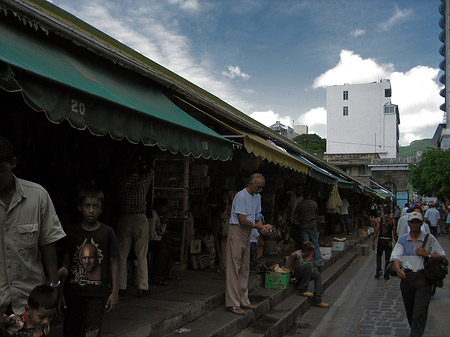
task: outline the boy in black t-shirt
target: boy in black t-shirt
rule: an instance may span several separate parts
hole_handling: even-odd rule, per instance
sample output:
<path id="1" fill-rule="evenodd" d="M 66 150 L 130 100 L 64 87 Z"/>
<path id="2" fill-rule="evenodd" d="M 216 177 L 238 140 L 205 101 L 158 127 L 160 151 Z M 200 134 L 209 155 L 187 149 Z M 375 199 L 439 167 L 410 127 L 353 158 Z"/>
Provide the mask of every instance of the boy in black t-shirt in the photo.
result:
<path id="1" fill-rule="evenodd" d="M 112 228 L 98 221 L 103 208 L 104 196 L 102 191 L 91 189 L 79 192 L 79 209 L 83 217 L 82 223 L 67 230 L 67 234 L 65 247 L 64 266 L 69 269 L 69 274 L 62 287 L 65 301 L 64 326 L 64 337 L 100 336 L 101 326 L 105 308 L 110 312 L 118 302 L 118 244 Z M 109 283 L 110 278 L 112 282 L 112 290 L 110 290 Z"/>

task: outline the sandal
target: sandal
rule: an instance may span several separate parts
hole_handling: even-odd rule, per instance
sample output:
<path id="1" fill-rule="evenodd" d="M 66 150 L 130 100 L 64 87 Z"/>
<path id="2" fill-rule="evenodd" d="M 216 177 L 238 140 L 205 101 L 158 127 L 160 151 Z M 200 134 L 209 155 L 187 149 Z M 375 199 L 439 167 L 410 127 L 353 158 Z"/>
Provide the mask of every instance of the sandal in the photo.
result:
<path id="1" fill-rule="evenodd" d="M 167 286 L 169 285 L 168 281 L 164 280 L 159 280 L 155 282 L 155 285 L 162 286 Z"/>

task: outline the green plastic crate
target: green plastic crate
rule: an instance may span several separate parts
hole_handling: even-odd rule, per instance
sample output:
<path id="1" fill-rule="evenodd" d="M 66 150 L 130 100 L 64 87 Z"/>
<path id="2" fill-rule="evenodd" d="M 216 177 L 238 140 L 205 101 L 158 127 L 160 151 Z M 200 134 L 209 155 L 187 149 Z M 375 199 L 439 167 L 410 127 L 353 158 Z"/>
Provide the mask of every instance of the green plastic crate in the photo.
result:
<path id="1" fill-rule="evenodd" d="M 290 279 L 290 273 L 270 272 L 268 270 L 265 274 L 265 288 L 278 289 L 286 289 Z"/>

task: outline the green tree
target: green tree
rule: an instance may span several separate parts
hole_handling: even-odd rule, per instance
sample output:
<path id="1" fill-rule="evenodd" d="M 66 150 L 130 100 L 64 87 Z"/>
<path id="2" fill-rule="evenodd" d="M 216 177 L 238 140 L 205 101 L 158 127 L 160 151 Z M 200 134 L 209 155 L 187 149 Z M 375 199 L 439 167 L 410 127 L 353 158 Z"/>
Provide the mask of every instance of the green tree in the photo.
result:
<path id="1" fill-rule="evenodd" d="M 322 139 L 321 137 L 316 134 L 302 134 L 302 135 L 295 137 L 293 140 L 300 145 L 306 150 L 312 153 L 318 154 L 322 154 L 325 152 L 326 148 L 326 139 Z"/>
<path id="2" fill-rule="evenodd" d="M 450 199 L 450 150 L 443 151 L 441 150 L 433 149 L 424 153 L 419 164 L 411 166 L 412 167 L 410 182 L 419 194 L 438 197 L 442 201 Z"/>

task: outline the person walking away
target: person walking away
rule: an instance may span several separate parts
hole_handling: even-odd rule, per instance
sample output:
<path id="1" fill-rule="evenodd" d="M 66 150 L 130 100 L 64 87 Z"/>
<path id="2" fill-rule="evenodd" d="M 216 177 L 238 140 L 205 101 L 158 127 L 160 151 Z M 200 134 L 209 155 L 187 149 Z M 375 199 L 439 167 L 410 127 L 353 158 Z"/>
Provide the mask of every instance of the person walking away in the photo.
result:
<path id="1" fill-rule="evenodd" d="M 150 239 L 149 250 L 151 253 L 151 266 L 150 279 L 153 284 L 162 286 L 166 286 L 169 284 L 168 279 L 170 277 L 171 265 L 171 246 L 167 241 L 167 237 L 165 238 L 167 226 L 167 221 L 169 217 L 169 203 L 167 199 L 163 198 L 155 198 L 153 204 L 153 208 L 151 212 L 152 216 L 147 219 L 149 219 Z"/>
<path id="2" fill-rule="evenodd" d="M 397 235 L 396 221 L 390 216 L 390 207 L 385 206 L 381 217 L 377 218 L 372 244 L 372 249 L 376 250 L 375 249 L 375 245 L 377 241 L 376 266 L 376 271 L 375 278 L 380 278 L 383 273 L 382 270 L 382 260 L 381 262 L 383 252 L 385 256 L 384 275 L 384 279 L 387 280 L 391 277 L 386 272 L 386 268 L 390 260 L 393 246 L 393 238 L 396 242 L 398 238 Z"/>
<path id="3" fill-rule="evenodd" d="M 149 241 L 149 226 L 146 214 L 147 204 L 146 202 L 147 194 L 153 180 L 153 170 L 142 157 L 137 157 L 128 164 L 126 175 L 119 180 L 120 214 L 117 229 L 117 237 L 119 245 L 119 295 L 122 296 L 126 294 L 127 284 L 127 262 L 132 244 L 137 258 L 137 282 L 138 286 L 137 297 L 143 297 L 149 295 L 148 272 L 147 258 Z"/>
<path id="4" fill-rule="evenodd" d="M 315 247 L 313 243 L 309 241 L 303 243 L 304 249 L 295 251 L 289 256 L 286 264 L 288 265 L 293 275 L 290 283 L 297 283 L 298 285 L 297 294 L 303 296 L 312 298 L 312 305 L 323 308 L 329 308 L 329 304 L 322 301 L 322 286 L 321 275 L 318 271 L 314 270 L 314 257 Z M 308 292 L 309 283 L 312 279 L 314 282 L 314 293 Z"/>
<path id="5" fill-rule="evenodd" d="M 27 303 L 28 297 L 33 288 L 46 282 L 45 268 L 49 283 L 53 287 L 58 287 L 57 256 L 55 242 L 64 237 L 65 235 L 51 199 L 46 190 L 40 185 L 16 177 L 12 172 L 16 168 L 17 162 L 12 144 L 5 138 L 0 136 L 0 274 L 0 336 L 3 329 L 4 314 L 8 311 L 16 313 L 22 313 L 24 307 Z"/>
<path id="6" fill-rule="evenodd" d="M 253 228 L 251 232 L 250 243 L 250 271 L 255 271 L 257 270 L 258 262 L 258 257 L 257 259 L 258 251 L 257 253 L 258 247 L 258 239 L 260 236 L 258 229 L 254 228 Z"/>
<path id="7" fill-rule="evenodd" d="M 295 218 L 300 227 L 302 243 L 307 241 L 311 241 L 314 244 L 315 248 L 316 264 L 320 272 L 323 263 L 318 238 L 317 222 L 318 208 L 316 201 L 312 200 L 311 195 L 311 191 L 308 189 L 304 189 L 304 199 L 297 207 L 295 213 Z"/>
<path id="8" fill-rule="evenodd" d="M 109 312 L 113 310 L 119 301 L 118 290 L 118 262 L 119 250 L 116 238 L 112 228 L 102 223 L 98 219 L 104 207 L 104 196 L 102 191 L 94 188 L 79 191 L 78 200 L 78 208 L 82 216 L 82 221 L 68 230 L 68 234 L 65 240 L 64 265 L 69 271 L 69 275 L 63 282 L 61 289 L 64 301 L 64 337 L 93 337 L 101 335 L 102 321 L 105 309 Z M 109 280 L 113 284 L 110 290 Z"/>
<path id="9" fill-rule="evenodd" d="M 402 216 L 406 214 L 408 212 L 409 208 L 409 203 L 405 203 L 404 208 L 403 207 L 400 213 L 400 216 Z"/>
<path id="10" fill-rule="evenodd" d="M 227 238 L 226 261 L 226 281 L 225 304 L 228 309 L 233 313 L 239 315 L 245 315 L 244 309 L 256 309 L 256 306 L 251 304 L 248 297 L 248 283 L 250 259 L 250 235 L 253 228 L 259 229 L 264 233 L 273 227 L 269 224 L 263 224 L 261 219 L 256 222 L 256 215 L 262 211 L 261 206 L 261 197 L 260 193 L 263 189 L 265 185 L 265 179 L 263 175 L 255 172 L 250 178 L 247 187 L 238 192 L 233 199 L 230 222 L 230 226 Z"/>
<path id="11" fill-rule="evenodd" d="M 401 211 L 398 205 L 395 205 L 394 208 L 394 212 L 393 217 L 396 222 L 397 224 L 398 222 L 398 221 L 401 215 Z"/>
<path id="12" fill-rule="evenodd" d="M 6 334 L 7 337 L 31 336 L 36 337 L 47 336 L 50 332 L 50 321 L 56 316 L 58 308 L 58 298 L 54 288 L 48 285 L 42 285 L 34 287 L 28 298 L 28 303 L 25 307 L 25 311 L 20 314 L 12 314 L 5 318 Z"/>
<path id="13" fill-rule="evenodd" d="M 449 241 L 450 239 L 450 206 L 448 209 L 447 207 L 446 215 L 446 219 L 445 226 L 446 230 L 449 235 Z"/>
<path id="14" fill-rule="evenodd" d="M 425 249 L 421 247 L 427 235 L 420 230 L 423 220 L 422 214 L 415 212 L 410 212 L 408 218 L 408 223 L 410 228 L 410 232 L 400 237 L 396 244 L 392 253 L 391 260 L 394 261 L 394 266 L 398 276 L 401 281 L 400 286 L 405 309 L 410 327 L 410 337 L 418 337 L 423 336 L 427 320 L 429 303 L 432 293 L 432 286 L 430 281 L 426 279 L 424 271 L 424 263 L 426 258 L 436 260 L 442 260 L 445 256 L 445 252 L 437 240 L 433 235 L 429 235 Z"/>
<path id="15" fill-rule="evenodd" d="M 349 205 L 350 207 L 348 200 L 345 198 L 342 199 L 342 204 L 340 207 L 340 218 L 341 232 L 344 236 L 345 234 L 350 235 L 351 233 L 349 229 L 349 221 L 350 223 L 349 216 Z"/>
<path id="16" fill-rule="evenodd" d="M 438 229 L 440 226 L 441 219 L 439 211 L 436 208 L 436 204 L 432 203 L 429 209 L 426 210 L 424 217 L 424 222 L 430 221 L 430 225 L 429 223 L 431 234 L 437 237 L 438 234 L 440 234 Z"/>
<path id="17" fill-rule="evenodd" d="M 408 223 L 408 219 L 409 213 L 414 212 L 418 212 L 421 214 L 423 214 L 422 208 L 418 206 L 412 206 L 405 215 L 401 216 L 397 224 L 397 236 L 399 237 L 405 234 L 409 233 L 410 229 Z M 431 234 L 430 229 L 427 223 L 424 222 L 421 227 L 421 230 L 426 234 Z"/>

